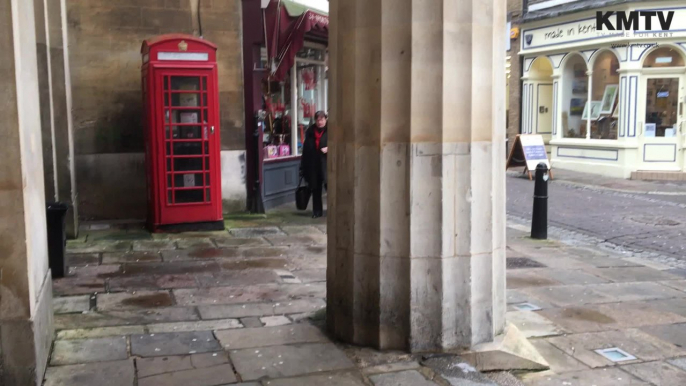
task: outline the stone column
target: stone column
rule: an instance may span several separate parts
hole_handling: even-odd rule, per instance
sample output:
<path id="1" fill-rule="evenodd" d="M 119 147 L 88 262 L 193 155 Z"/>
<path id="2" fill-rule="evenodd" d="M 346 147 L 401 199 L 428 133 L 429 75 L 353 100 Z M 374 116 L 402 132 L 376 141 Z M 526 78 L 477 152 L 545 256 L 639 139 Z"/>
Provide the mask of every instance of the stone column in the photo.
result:
<path id="1" fill-rule="evenodd" d="M 52 284 L 48 267 L 43 165 L 40 116 L 38 112 L 39 100 L 35 25 L 33 1 L 11 0 L 0 0 L 0 50 L 3 54 L 0 58 L 0 152 L 3 158 L 0 164 L 0 252 L 0 369 L 0 384 L 11 385 L 40 385 L 46 365 L 54 331 L 52 325 Z"/>
<path id="2" fill-rule="evenodd" d="M 493 340 L 505 326 L 505 122 L 505 0 L 331 0 L 330 42 L 330 130 L 329 137 L 327 315 L 328 328 L 336 337 L 347 342 L 384 349 L 403 349 L 415 352 L 465 348 Z"/>

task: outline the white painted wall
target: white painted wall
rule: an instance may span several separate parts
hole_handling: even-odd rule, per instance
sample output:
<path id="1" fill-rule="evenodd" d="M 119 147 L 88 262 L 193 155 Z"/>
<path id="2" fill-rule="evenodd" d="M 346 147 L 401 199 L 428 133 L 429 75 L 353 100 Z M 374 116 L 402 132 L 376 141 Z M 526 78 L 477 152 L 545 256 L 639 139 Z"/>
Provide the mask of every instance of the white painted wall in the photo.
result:
<path id="1" fill-rule="evenodd" d="M 230 212 L 243 211 L 246 209 L 247 194 L 246 185 L 246 154 L 244 150 L 236 151 L 221 151 L 221 169 L 222 179 L 221 183 L 222 193 L 223 209 L 224 213 Z"/>

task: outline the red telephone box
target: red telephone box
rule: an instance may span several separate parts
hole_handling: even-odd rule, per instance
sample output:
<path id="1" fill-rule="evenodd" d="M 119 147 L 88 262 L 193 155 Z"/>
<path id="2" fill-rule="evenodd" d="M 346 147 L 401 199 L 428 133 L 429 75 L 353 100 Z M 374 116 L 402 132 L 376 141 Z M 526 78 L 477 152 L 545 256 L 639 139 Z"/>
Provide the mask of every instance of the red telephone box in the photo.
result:
<path id="1" fill-rule="evenodd" d="M 153 231 L 174 229 L 189 230 L 223 229 L 221 190 L 219 116 L 216 54 L 217 47 L 210 42 L 187 35 L 174 34 L 161 36 L 144 42 L 142 46 L 142 85 L 145 108 L 146 148 L 146 161 L 148 184 L 148 224 Z"/>

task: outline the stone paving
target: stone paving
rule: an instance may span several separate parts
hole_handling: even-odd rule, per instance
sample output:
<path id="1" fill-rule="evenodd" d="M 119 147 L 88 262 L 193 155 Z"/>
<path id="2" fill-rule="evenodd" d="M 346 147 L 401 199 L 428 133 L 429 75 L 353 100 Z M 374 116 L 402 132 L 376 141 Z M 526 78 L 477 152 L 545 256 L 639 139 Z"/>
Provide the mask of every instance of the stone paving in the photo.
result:
<path id="1" fill-rule="evenodd" d="M 412 355 L 399 352 L 384 352 L 338 344 L 330 339 L 323 328 L 326 290 L 326 220 L 312 220 L 299 213 L 279 213 L 268 216 L 236 216 L 227 221 L 227 231 L 177 234 L 147 234 L 139 224 L 98 225 L 85 229 L 80 239 L 69 242 L 69 276 L 54 281 L 56 339 L 45 379 L 45 386 L 175 386 L 218 386 L 222 385 L 283 386 L 331 385 L 336 386 L 384 385 L 393 386 L 556 385 L 686 385 L 686 277 L 673 270 L 634 258 L 626 259 L 607 251 L 556 242 L 529 240 L 521 224 L 512 223 L 508 230 L 508 320 L 521 330 L 551 365 L 549 371 L 481 374 L 455 356 Z M 618 347 L 636 359 L 613 363 L 594 350 Z M 527 302 L 535 311 L 519 309 Z"/>

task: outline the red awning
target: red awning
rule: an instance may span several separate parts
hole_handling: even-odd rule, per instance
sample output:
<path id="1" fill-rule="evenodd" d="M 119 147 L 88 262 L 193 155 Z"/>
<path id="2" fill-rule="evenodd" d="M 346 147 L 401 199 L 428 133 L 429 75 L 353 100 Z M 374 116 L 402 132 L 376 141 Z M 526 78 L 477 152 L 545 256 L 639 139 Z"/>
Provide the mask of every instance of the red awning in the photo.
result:
<path id="1" fill-rule="evenodd" d="M 303 47 L 306 33 L 314 33 L 327 39 L 328 33 L 329 19 L 328 15 L 287 0 L 271 0 L 265 12 L 266 38 L 272 80 L 282 81 L 294 63 L 297 52 Z"/>

